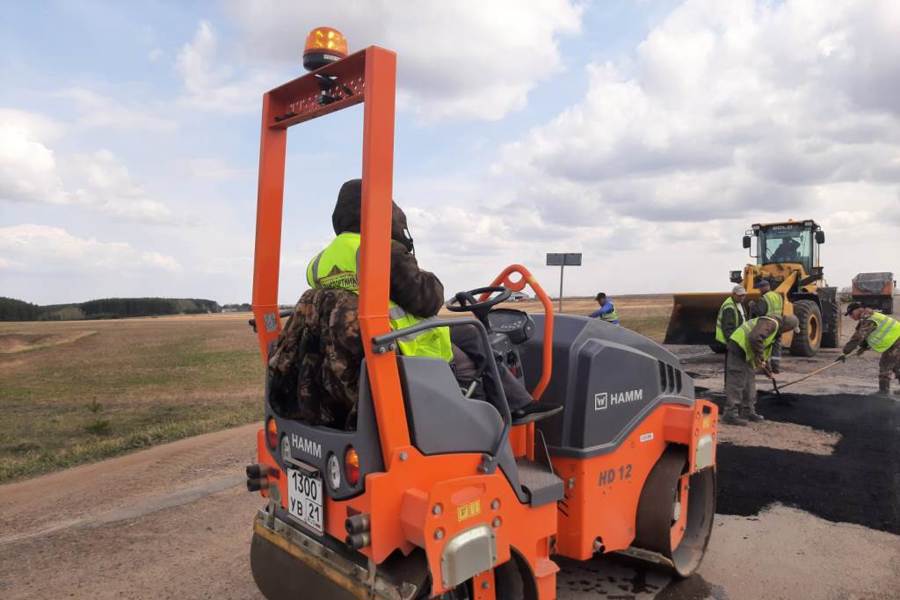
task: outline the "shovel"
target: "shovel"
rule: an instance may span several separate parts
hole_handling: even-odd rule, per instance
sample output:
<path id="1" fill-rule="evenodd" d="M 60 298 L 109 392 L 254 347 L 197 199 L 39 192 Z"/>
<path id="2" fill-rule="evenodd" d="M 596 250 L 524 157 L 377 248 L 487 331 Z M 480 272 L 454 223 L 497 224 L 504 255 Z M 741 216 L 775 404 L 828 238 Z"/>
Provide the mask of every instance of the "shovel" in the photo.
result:
<path id="1" fill-rule="evenodd" d="M 792 385 L 799 383 L 827 370 L 842 362 L 843 361 L 836 360 L 807 374 L 797 379 L 781 385 L 779 385 L 771 371 L 767 367 L 765 370 L 767 376 L 772 380 L 773 386 L 773 391 L 777 397 L 781 398 L 780 390 Z"/>

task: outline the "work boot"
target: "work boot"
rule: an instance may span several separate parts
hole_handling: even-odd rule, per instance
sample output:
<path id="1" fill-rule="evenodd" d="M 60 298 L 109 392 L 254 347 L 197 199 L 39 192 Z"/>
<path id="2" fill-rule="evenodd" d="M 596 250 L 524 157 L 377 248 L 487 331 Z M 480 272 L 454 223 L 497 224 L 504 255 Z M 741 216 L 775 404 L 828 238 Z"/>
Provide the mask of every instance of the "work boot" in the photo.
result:
<path id="1" fill-rule="evenodd" d="M 728 409 L 724 414 L 722 418 L 722 422 L 730 425 L 743 426 L 748 426 L 748 421 L 742 418 L 739 413 L 736 409 Z"/>
<path id="2" fill-rule="evenodd" d="M 888 384 L 887 386 L 883 385 L 879 385 L 879 390 L 870 394 L 873 396 L 886 398 L 890 398 L 890 387 Z"/>
<path id="3" fill-rule="evenodd" d="M 749 422 L 757 423 L 765 421 L 764 417 L 756 412 L 754 408 L 749 408 L 741 411 L 741 418 L 745 419 Z"/>
<path id="4" fill-rule="evenodd" d="M 562 412 L 564 406 L 550 405 L 539 402 L 532 402 L 524 407 L 511 412 L 512 422 L 513 425 L 520 425 L 545 419 Z"/>
<path id="5" fill-rule="evenodd" d="M 770 361 L 769 365 L 770 369 L 770 371 L 774 374 L 781 374 L 780 363 L 776 361 Z"/>

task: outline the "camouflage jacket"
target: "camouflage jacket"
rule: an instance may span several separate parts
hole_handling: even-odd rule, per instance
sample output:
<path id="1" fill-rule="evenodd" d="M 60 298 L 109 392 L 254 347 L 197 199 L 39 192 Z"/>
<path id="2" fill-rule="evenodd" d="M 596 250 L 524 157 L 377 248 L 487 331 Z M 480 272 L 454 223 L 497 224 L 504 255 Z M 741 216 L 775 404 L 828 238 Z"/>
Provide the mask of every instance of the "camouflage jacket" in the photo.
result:
<path id="1" fill-rule="evenodd" d="M 359 385 L 359 372 L 364 353 L 361 342 L 358 315 L 358 296 L 350 292 L 334 289 L 311 289 L 303 294 L 295 307 L 293 314 L 280 334 L 268 363 L 270 378 L 270 397 L 274 410 L 281 416 L 298 419 L 312 425 L 323 425 L 349 430 L 355 427 Z"/>
<path id="2" fill-rule="evenodd" d="M 844 346 L 843 351 L 844 354 L 849 354 L 859 347 L 862 350 L 869 348 L 866 339 L 877 327 L 877 323 L 873 320 L 863 317 L 858 323 L 855 332 Z"/>

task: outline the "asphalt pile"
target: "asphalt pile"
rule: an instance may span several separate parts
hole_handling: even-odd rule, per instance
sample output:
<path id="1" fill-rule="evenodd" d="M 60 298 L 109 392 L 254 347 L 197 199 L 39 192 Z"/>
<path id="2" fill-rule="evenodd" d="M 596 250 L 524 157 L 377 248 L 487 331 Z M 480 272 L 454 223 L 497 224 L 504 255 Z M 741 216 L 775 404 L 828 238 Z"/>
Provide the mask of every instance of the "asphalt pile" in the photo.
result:
<path id="1" fill-rule="evenodd" d="M 756 514 L 770 504 L 779 503 L 798 508 L 830 521 L 853 523 L 900 535 L 900 401 L 872 396 L 846 395 L 812 395 L 782 394 L 781 398 L 761 394 L 756 409 L 769 420 L 806 425 L 819 430 L 837 432 L 842 436 L 831 456 L 762 447 L 739 446 L 725 443 L 718 446 L 718 513 L 747 516 Z"/>

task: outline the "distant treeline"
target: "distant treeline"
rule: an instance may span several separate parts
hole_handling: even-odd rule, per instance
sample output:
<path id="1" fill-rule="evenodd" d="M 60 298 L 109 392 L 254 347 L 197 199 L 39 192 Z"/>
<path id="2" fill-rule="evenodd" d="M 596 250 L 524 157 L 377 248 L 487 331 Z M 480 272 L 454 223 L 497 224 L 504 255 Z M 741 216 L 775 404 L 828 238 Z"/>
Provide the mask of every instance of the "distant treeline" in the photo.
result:
<path id="1" fill-rule="evenodd" d="M 247 303 L 235 303 L 233 304 L 226 304 L 222 305 L 222 310 L 228 312 L 244 312 L 253 310 L 251 304 Z"/>
<path id="2" fill-rule="evenodd" d="M 183 314 L 220 313 L 222 308 L 215 301 L 203 299 L 153 298 L 113 298 L 93 300 L 81 303 L 51 305 L 41 306 L 10 298 L 0 297 L 0 321 L 71 320 L 100 319 L 111 319 L 131 317 Z"/>

